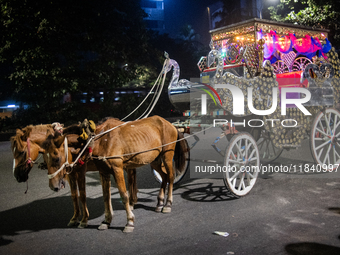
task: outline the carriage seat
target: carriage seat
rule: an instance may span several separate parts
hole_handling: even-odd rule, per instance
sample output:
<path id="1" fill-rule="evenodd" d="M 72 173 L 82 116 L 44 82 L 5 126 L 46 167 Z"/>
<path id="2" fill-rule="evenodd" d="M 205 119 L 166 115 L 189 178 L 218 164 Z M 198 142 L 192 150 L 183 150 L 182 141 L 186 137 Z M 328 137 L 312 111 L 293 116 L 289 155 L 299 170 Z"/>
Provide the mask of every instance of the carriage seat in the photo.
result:
<path id="1" fill-rule="evenodd" d="M 308 82 L 306 78 L 301 84 L 301 76 L 303 72 L 304 71 L 294 71 L 296 72 L 292 72 L 286 73 L 276 74 L 276 77 L 279 84 L 279 88 L 286 87 L 300 87 L 304 88 L 308 87 Z"/>

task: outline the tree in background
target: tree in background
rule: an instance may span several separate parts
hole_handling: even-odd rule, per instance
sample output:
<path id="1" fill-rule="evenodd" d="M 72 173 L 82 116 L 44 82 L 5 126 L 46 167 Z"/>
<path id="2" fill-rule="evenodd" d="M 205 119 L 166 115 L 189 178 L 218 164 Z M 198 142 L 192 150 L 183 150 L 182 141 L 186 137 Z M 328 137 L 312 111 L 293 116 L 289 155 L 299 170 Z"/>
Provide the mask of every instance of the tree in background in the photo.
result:
<path id="1" fill-rule="evenodd" d="M 62 97 L 68 92 L 73 94 L 103 89 L 105 101 L 111 101 L 113 95 L 112 91 L 120 87 L 139 76 L 143 76 L 147 72 L 154 73 L 153 67 L 145 68 L 148 64 L 148 37 L 142 21 L 144 13 L 139 5 L 139 1 L 119 1 L 101 0 L 97 1 L 83 0 L 67 1 L 69 0 L 50 1 L 38 0 L 34 1 L 0 0 L 1 11 L 0 24 L 1 29 L 0 68 L 2 76 L 0 80 L 0 98 L 9 96 L 25 105 L 35 113 L 30 123 L 34 124 L 72 116 L 72 105 L 66 106 L 62 104 Z"/>
<path id="2" fill-rule="evenodd" d="M 280 3 L 276 6 L 269 7 L 271 18 L 275 20 L 280 21 L 288 22 L 296 24 L 322 28 L 330 29 L 329 39 L 333 45 L 335 47 L 339 49 L 340 45 L 340 4 L 339 0 L 306 0 L 302 1 L 292 0 L 280 0 Z"/>

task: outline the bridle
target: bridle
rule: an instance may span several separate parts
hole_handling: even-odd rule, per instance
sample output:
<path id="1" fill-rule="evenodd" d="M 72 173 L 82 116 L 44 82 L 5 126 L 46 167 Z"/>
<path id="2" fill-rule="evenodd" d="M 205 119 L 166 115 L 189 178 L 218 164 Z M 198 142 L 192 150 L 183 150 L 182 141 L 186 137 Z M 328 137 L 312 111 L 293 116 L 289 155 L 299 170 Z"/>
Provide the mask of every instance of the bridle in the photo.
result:
<path id="1" fill-rule="evenodd" d="M 28 157 L 25 161 L 21 163 L 16 166 L 15 165 L 15 158 L 13 161 L 13 174 L 15 170 L 15 168 L 18 168 L 20 166 L 25 165 L 25 173 L 26 171 L 28 175 L 29 169 L 30 171 L 29 167 L 34 167 L 32 166 L 35 162 L 36 164 L 36 161 L 33 161 L 31 157 L 31 153 L 30 149 L 31 147 L 31 143 L 29 138 L 27 138 L 27 146 L 26 146 Z M 15 153 L 16 146 L 15 148 L 14 146 L 14 150 L 13 152 Z"/>
<path id="2" fill-rule="evenodd" d="M 48 177 L 50 179 L 52 179 L 58 174 L 65 168 L 69 167 L 70 165 L 68 161 L 68 141 L 66 136 L 65 135 L 64 144 L 65 161 L 65 162 L 57 171 L 52 174 L 49 174 Z M 66 174 L 70 174 L 72 172 L 73 168 L 71 166 L 71 171 L 69 172 L 66 171 Z"/>

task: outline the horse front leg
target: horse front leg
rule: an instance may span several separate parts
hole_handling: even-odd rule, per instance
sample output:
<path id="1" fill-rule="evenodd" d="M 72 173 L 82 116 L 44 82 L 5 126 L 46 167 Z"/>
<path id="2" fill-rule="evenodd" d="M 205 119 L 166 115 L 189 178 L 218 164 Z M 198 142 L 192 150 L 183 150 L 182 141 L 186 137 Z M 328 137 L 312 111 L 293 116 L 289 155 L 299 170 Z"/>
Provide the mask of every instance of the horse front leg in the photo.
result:
<path id="1" fill-rule="evenodd" d="M 127 193 L 125 181 L 124 176 L 123 167 L 118 166 L 114 166 L 113 169 L 115 180 L 125 209 L 127 214 L 127 223 L 123 231 L 123 232 L 127 233 L 129 232 L 133 232 L 134 228 L 134 223 L 135 217 L 130 207 L 128 193 Z"/>
<path id="2" fill-rule="evenodd" d="M 86 186 L 85 182 L 86 182 L 85 178 L 86 170 L 86 164 L 80 168 L 78 172 L 78 176 L 77 181 L 79 189 L 80 200 L 82 204 L 82 207 L 83 217 L 78 227 L 79 228 L 86 228 L 88 225 L 89 214 L 86 201 Z"/>
<path id="3" fill-rule="evenodd" d="M 77 226 L 79 223 L 79 217 L 80 213 L 78 197 L 77 182 L 77 180 L 76 173 L 70 173 L 72 174 L 68 175 L 68 181 L 70 186 L 71 192 L 72 202 L 73 200 L 74 213 L 73 217 L 72 217 L 67 226 L 70 227 Z"/>
<path id="4" fill-rule="evenodd" d="M 110 175 L 108 174 L 100 173 L 101 182 L 102 186 L 104 202 L 105 210 L 105 219 L 98 228 L 98 230 L 104 230 L 108 229 L 112 221 L 113 217 L 113 212 L 111 200 L 111 182 Z"/>
<path id="5" fill-rule="evenodd" d="M 162 170 L 162 166 L 164 169 L 164 165 L 163 167 L 162 164 L 160 160 L 153 162 L 150 164 L 152 168 L 156 170 L 160 175 L 162 179 L 161 187 L 157 198 L 157 203 L 155 211 L 158 212 L 162 212 L 164 205 L 165 191 L 167 183 L 167 176 Z"/>

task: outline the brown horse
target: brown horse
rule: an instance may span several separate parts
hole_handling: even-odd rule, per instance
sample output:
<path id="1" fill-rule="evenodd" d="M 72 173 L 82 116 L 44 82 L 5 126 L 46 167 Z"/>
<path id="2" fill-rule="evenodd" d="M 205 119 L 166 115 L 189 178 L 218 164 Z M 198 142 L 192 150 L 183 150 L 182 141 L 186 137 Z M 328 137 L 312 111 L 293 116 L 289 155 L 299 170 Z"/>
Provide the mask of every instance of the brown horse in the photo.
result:
<path id="1" fill-rule="evenodd" d="M 173 199 L 172 193 L 174 176 L 173 165 L 173 158 L 179 172 L 184 171 L 185 159 L 184 153 L 187 148 L 184 140 L 176 140 L 183 138 L 183 134 L 179 132 L 173 125 L 161 117 L 154 116 L 149 118 L 131 122 L 127 122 L 123 125 L 100 136 L 95 140 L 94 145 L 92 159 L 87 164 L 95 164 L 102 175 L 109 176 L 111 173 L 114 177 L 121 197 L 127 214 L 127 224 L 123 232 L 131 232 L 134 228 L 134 215 L 131 210 L 129 198 L 127 194 L 124 177 L 123 169 L 134 169 L 149 163 L 162 177 L 162 182 L 158 197 L 158 201 L 156 211 L 170 212 Z M 65 161 L 64 136 L 53 138 L 49 136 L 44 145 L 46 152 L 51 154 L 51 159 L 47 161 L 49 175 L 55 173 Z M 60 187 L 60 182 L 66 171 L 65 169 L 50 180 L 50 185 L 56 185 L 55 187 Z M 165 190 L 168 182 L 168 196 L 165 206 L 164 204 Z M 72 170 L 82 175 L 85 168 L 76 168 Z M 115 127 L 109 122 L 105 130 Z M 55 158 L 59 158 L 59 164 L 52 163 Z M 97 132 L 99 135 L 102 131 Z"/>
<path id="2" fill-rule="evenodd" d="M 11 148 L 14 156 L 13 171 L 14 176 L 18 182 L 23 182 L 27 181 L 29 173 L 33 166 L 34 161 L 38 158 L 39 154 L 45 151 L 41 148 L 42 144 L 46 139 L 46 134 L 47 130 L 53 131 L 52 125 L 38 125 L 34 126 L 30 125 L 22 129 L 16 129 L 16 135 L 11 137 Z"/>
<path id="3" fill-rule="evenodd" d="M 40 125 L 34 126 L 30 125 L 22 129 L 17 129 L 15 136 L 11 137 L 11 146 L 14 157 L 13 171 L 14 175 L 18 182 L 23 182 L 27 181 L 30 172 L 33 166 L 33 162 L 37 159 L 39 153 L 44 153 L 45 151 L 42 147 L 43 142 L 46 140 L 46 132 L 52 133 L 53 129 L 52 125 Z M 78 219 L 80 215 L 78 189 L 82 191 L 85 184 L 85 176 L 74 173 L 67 176 L 66 178 L 70 185 L 72 198 L 74 207 L 74 214 L 67 226 L 74 226 L 80 223 Z M 105 223 L 101 229 L 105 229 L 108 223 L 110 223 L 112 219 L 112 210 L 110 189 L 111 183 L 110 178 L 100 175 L 103 192 L 105 208 Z M 135 178 L 135 171 L 132 170 L 128 172 L 129 180 L 129 188 L 131 199 L 136 202 L 137 198 L 137 192 Z M 87 226 L 87 221 L 89 213 L 86 204 L 86 199 L 85 195 L 81 193 L 80 195 L 80 199 L 82 203 L 83 218 L 79 225 L 80 228 Z M 74 125 L 64 129 L 64 133 L 72 133 L 76 130 L 80 130 Z M 75 139 L 76 135 L 68 135 L 70 145 L 76 144 L 79 142 Z M 91 171 L 98 171 L 94 165 L 89 164 L 86 170 Z M 65 186 L 64 179 L 60 181 L 60 186 Z M 111 120 L 117 124 L 123 123 L 116 120 Z M 75 153 L 79 151 L 76 150 L 71 152 Z M 73 153 L 72 157 L 76 157 Z"/>
<path id="4" fill-rule="evenodd" d="M 98 171 L 97 166 L 91 161 L 83 165 L 77 164 L 73 170 L 68 174 L 65 172 L 61 172 L 54 178 L 50 180 L 49 185 L 53 191 L 58 191 L 64 187 L 64 180 L 67 179 L 70 185 L 74 208 L 74 215 L 67 226 L 75 226 L 79 223 L 79 227 L 84 229 L 88 224 L 89 214 L 86 203 L 85 173 L 89 171 Z M 68 148 L 67 152 L 69 163 L 75 160 L 80 150 L 84 145 L 83 141 L 79 139 L 80 129 L 78 125 L 73 125 L 64 129 L 64 136 L 61 136 L 59 132 L 54 133 L 50 131 L 47 132 L 47 139 L 45 133 L 45 141 L 43 145 L 45 153 L 44 154 L 44 159 L 50 172 L 55 172 L 66 161 L 66 157 L 64 145 L 64 137 L 67 136 Z M 101 181 L 103 193 L 105 209 L 105 219 L 98 229 L 103 230 L 107 229 L 112 222 L 113 212 L 111 201 L 111 194 L 110 190 L 111 186 L 111 182 L 110 175 L 102 172 L 100 172 Z M 135 169 L 127 169 L 128 177 L 129 191 L 131 207 L 137 201 L 136 172 Z M 113 127 L 120 125 L 124 123 L 116 119 L 110 118 L 96 128 L 96 134 Z M 79 196 L 82 206 L 82 218 L 80 222 L 78 220 L 80 214 L 78 200 L 78 189 L 79 191 Z"/>

